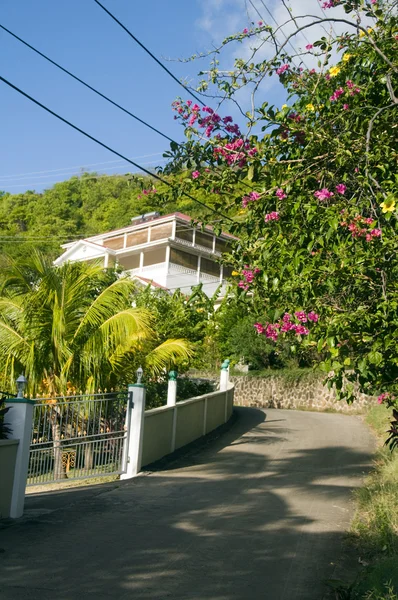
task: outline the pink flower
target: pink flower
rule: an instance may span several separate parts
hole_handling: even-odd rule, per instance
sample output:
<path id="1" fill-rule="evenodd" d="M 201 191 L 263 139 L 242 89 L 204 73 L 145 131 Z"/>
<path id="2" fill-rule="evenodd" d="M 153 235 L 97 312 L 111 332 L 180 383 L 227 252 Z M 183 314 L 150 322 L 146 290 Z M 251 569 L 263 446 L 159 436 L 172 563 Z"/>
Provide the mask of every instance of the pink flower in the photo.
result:
<path id="1" fill-rule="evenodd" d="M 287 197 L 287 194 L 280 188 L 279 187 L 276 191 L 275 195 L 281 200 Z"/>
<path id="2" fill-rule="evenodd" d="M 232 123 L 233 121 L 232 117 L 231 116 L 227 116 L 222 119 L 224 124 Z"/>
<path id="3" fill-rule="evenodd" d="M 305 323 L 307 322 L 307 316 L 305 312 L 303 311 L 299 311 L 295 312 L 295 314 L 296 317 L 300 322 Z"/>
<path id="4" fill-rule="evenodd" d="M 248 33 L 248 29 L 246 28 L 244 28 L 243 33 L 243 34 L 247 34 Z"/>
<path id="5" fill-rule="evenodd" d="M 349 89 L 353 89 L 354 85 L 354 84 L 351 80 L 347 80 L 346 83 L 346 84 Z"/>
<path id="6" fill-rule="evenodd" d="M 319 315 L 312 311 L 310 311 L 307 316 L 309 320 L 316 323 L 319 319 Z"/>
<path id="7" fill-rule="evenodd" d="M 289 69 L 289 64 L 286 63 L 286 64 L 281 65 L 276 71 L 276 72 L 278 75 L 282 75 L 283 73 Z"/>
<path id="8" fill-rule="evenodd" d="M 324 201 L 329 199 L 334 196 L 334 193 L 330 191 L 326 188 L 322 188 L 322 189 L 315 192 L 314 191 L 314 196 L 320 200 L 320 201 Z"/>
<path id="9" fill-rule="evenodd" d="M 357 167 L 355 167 L 354 172 L 357 173 L 359 172 L 359 168 Z"/>
<path id="10" fill-rule="evenodd" d="M 349 105 L 345 103 L 343 105 L 343 110 L 349 110 Z"/>
<path id="11" fill-rule="evenodd" d="M 297 335 L 307 335 L 310 333 L 308 329 L 302 325 L 294 325 L 292 329 L 294 328 L 294 332 L 295 331 Z"/>
<path id="12" fill-rule="evenodd" d="M 278 221 L 279 219 L 279 213 L 274 211 L 265 215 L 265 220 L 266 222 L 273 221 Z"/>
<path id="13" fill-rule="evenodd" d="M 330 76 L 328 72 L 325 76 L 325 78 L 328 82 L 329 81 L 331 77 Z"/>
<path id="14" fill-rule="evenodd" d="M 309 51 L 310 50 L 313 48 L 313 44 L 307 44 L 305 48 Z"/>
<path id="15" fill-rule="evenodd" d="M 344 195 L 346 191 L 347 187 L 343 184 L 341 183 L 337 185 L 336 186 L 336 192 L 342 195 Z"/>
<path id="16" fill-rule="evenodd" d="M 339 97 L 343 94 L 344 94 L 344 90 L 341 87 L 336 90 L 335 91 L 330 97 L 330 101 L 333 102 L 333 101 L 337 101 Z"/>
<path id="17" fill-rule="evenodd" d="M 372 230 L 371 229 L 370 235 L 373 237 L 381 237 L 382 233 L 382 231 L 380 229 L 376 228 Z"/>
<path id="18" fill-rule="evenodd" d="M 272 324 L 268 324 L 266 329 L 265 332 L 265 336 L 268 338 L 274 340 L 272 341 L 277 341 L 279 333 L 278 331 L 278 327 L 277 326 Z"/>
<path id="19" fill-rule="evenodd" d="M 261 323 L 257 322 L 254 325 L 255 328 L 258 334 L 263 334 L 265 330 L 265 328 Z"/>
<path id="20" fill-rule="evenodd" d="M 380 404 L 382 404 L 384 400 L 386 400 L 391 395 L 387 392 L 385 392 L 378 396 L 377 402 Z"/>
<path id="21" fill-rule="evenodd" d="M 263 24 L 263 22 L 261 21 L 260 22 L 259 20 L 258 25 L 260 28 Z"/>
<path id="22" fill-rule="evenodd" d="M 192 172 L 192 178 L 195 179 L 199 178 L 200 176 L 200 172 L 196 170 Z"/>
<path id="23" fill-rule="evenodd" d="M 334 4 L 333 0 L 327 0 L 322 3 L 322 8 L 325 9 L 333 8 Z"/>

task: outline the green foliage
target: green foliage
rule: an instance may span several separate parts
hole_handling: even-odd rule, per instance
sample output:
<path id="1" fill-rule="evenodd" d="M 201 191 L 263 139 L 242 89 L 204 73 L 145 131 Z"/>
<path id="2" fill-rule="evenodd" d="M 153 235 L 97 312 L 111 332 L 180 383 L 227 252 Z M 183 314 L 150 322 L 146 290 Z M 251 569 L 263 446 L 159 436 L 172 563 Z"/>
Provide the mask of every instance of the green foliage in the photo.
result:
<path id="1" fill-rule="evenodd" d="M 177 211 L 186 212 L 194 217 L 201 216 L 201 208 L 193 201 L 164 194 L 166 186 L 156 184 L 156 193 L 143 193 L 144 189 L 154 190 L 154 182 L 150 177 L 138 175 L 108 176 L 84 173 L 80 177 L 75 176 L 66 181 L 58 183 L 41 193 L 30 191 L 19 194 L 0 193 L 0 251 L 17 256 L 28 256 L 34 248 L 38 247 L 49 256 L 53 258 L 60 254 L 60 243 L 129 225 L 132 217 L 148 212 L 157 211 L 164 213 Z"/>
<path id="2" fill-rule="evenodd" d="M 184 147 L 177 149 L 167 171 L 193 159 L 201 175 L 189 183 L 190 189 L 230 193 L 230 202 L 224 202 L 224 211 L 241 215 L 229 229 L 241 240 L 230 260 L 241 277 L 235 293 L 247 305 L 249 313 L 260 321 L 270 341 L 267 326 L 279 321 L 283 314 L 313 311 L 321 316 L 318 322 L 309 323 L 309 335 L 278 330 L 272 337 L 288 341 L 292 350 L 316 348 L 321 365 L 342 398 L 352 401 L 358 382 L 360 391 L 370 394 L 388 393 L 384 401 L 398 407 L 398 360 L 396 350 L 398 334 L 398 225 L 397 218 L 398 178 L 396 172 L 398 140 L 395 124 L 398 105 L 397 16 L 391 2 L 369 4 L 344 1 L 339 3 L 354 20 L 344 22 L 347 32 L 337 37 L 333 32 L 314 43 L 308 54 L 318 60 L 317 68 L 298 70 L 282 42 L 280 46 L 267 25 L 250 28 L 251 59 L 236 59 L 234 68 L 227 72 L 218 66 L 226 46 L 241 42 L 245 35 L 241 33 L 228 37 L 215 52 L 211 78 L 205 85 L 212 95 L 233 99 L 248 119 L 236 130 L 228 130 L 221 115 L 206 121 L 209 137 L 203 136 L 203 115 L 196 118 L 192 107 L 182 101 L 177 106 L 177 114 L 184 126 L 188 141 Z M 260 89 L 265 75 L 275 75 L 280 67 L 279 78 L 286 91 L 288 104 L 280 108 L 267 104 Z M 306 34 L 311 35 L 313 27 L 335 18 L 332 8 L 325 18 L 307 17 Z M 239 102 L 246 96 L 240 91 L 248 85 L 254 109 L 248 111 Z M 268 41 L 276 45 L 275 56 L 265 59 L 261 50 Z M 360 25 L 365 17 L 373 24 L 369 30 Z M 392 425 L 391 443 L 398 435 L 397 425 Z M 331 66 L 332 54 L 337 57 L 337 64 Z"/>
<path id="3" fill-rule="evenodd" d="M 215 390 L 215 386 L 214 382 L 209 381 L 202 379 L 193 379 L 185 377 L 179 377 L 177 385 L 177 402 L 213 392 Z M 147 389 L 146 406 L 149 409 L 165 405 L 167 397 L 168 382 L 165 377 L 154 381 L 147 381 L 146 384 Z"/>
<path id="4" fill-rule="evenodd" d="M 109 388 L 131 379 L 139 364 L 154 374 L 159 374 L 179 360 L 189 360 L 192 353 L 188 343 L 181 339 L 166 340 L 157 346 L 151 326 L 152 320 L 150 312 L 143 308 L 131 308 L 135 286 L 131 279 L 119 277 L 112 270 L 104 270 L 101 265 L 82 263 L 68 263 L 56 268 L 38 252 L 25 262 L 9 260 L 0 298 L 0 367 L 1 381 L 9 388 L 13 387 L 16 371 L 22 370 L 28 379 L 29 393 L 50 396 L 61 395 L 74 390 L 92 391 L 101 388 Z"/>
<path id="5" fill-rule="evenodd" d="M 5 407 L 6 397 L 0 395 L 0 440 L 3 439 L 7 439 L 11 432 L 11 431 L 10 427 L 5 424 L 4 420 L 5 416 L 10 409 L 10 407 Z"/>

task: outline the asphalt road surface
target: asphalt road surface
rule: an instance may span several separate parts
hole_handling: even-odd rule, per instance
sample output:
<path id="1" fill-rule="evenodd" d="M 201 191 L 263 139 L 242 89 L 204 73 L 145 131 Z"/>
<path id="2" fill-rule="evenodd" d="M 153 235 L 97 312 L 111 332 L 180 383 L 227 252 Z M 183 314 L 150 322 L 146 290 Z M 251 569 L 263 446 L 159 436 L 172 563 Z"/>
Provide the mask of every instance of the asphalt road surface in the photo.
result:
<path id="1" fill-rule="evenodd" d="M 0 600 L 84 600 L 127 599 L 164 600 L 320 600 L 325 597 L 325 579 L 333 577 L 336 563 L 341 555 L 341 542 L 353 512 L 352 490 L 359 485 L 371 462 L 374 444 L 371 434 L 360 417 L 273 409 L 239 408 L 233 424 L 217 437 L 195 446 L 187 454 L 162 464 L 162 468 L 131 480 L 87 488 L 28 496 L 25 517 L 11 524 L 4 523 L 0 530 Z"/>

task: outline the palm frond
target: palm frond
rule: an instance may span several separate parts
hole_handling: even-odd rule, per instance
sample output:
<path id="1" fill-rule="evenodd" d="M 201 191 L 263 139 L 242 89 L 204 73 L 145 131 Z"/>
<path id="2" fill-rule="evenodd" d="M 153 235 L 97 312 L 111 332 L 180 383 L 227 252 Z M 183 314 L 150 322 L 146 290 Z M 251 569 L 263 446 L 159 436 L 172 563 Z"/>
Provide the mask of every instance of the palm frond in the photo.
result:
<path id="1" fill-rule="evenodd" d="M 173 367 L 176 363 L 190 360 L 194 353 L 193 345 L 188 341 L 184 339 L 170 339 L 162 343 L 147 354 L 145 360 L 145 364 L 146 370 L 151 372 L 152 374 L 157 375 L 161 373 L 166 369 Z"/>

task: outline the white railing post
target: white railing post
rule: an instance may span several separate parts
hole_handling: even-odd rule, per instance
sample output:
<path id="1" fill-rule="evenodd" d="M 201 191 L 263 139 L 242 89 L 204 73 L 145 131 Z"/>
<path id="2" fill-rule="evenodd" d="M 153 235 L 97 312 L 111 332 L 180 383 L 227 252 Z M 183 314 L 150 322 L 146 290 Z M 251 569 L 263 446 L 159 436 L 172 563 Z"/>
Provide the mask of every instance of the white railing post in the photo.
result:
<path id="1" fill-rule="evenodd" d="M 141 470 L 144 427 L 146 389 L 145 385 L 141 383 L 143 372 L 140 367 L 137 371 L 137 383 L 128 385 L 129 398 L 127 411 L 131 411 L 128 420 L 126 417 L 126 422 L 129 422 L 129 428 L 127 432 L 127 437 L 126 441 L 127 447 L 127 459 L 126 470 L 120 477 L 122 480 L 129 479 L 137 475 Z"/>
<path id="2" fill-rule="evenodd" d="M 18 397 L 12 398 L 6 400 L 6 407 L 11 407 L 4 419 L 11 430 L 10 439 L 19 439 L 15 468 L 14 480 L 11 499 L 10 514 L 10 518 L 18 518 L 23 515 L 30 451 L 30 446 L 32 434 L 33 410 L 35 401 L 23 397 L 23 387 L 27 380 L 21 382 L 22 376 L 17 380 L 19 390 Z"/>
<path id="3" fill-rule="evenodd" d="M 220 391 L 227 391 L 229 386 L 229 370 L 230 360 L 228 359 L 222 363 L 220 377 Z"/>
<path id="4" fill-rule="evenodd" d="M 177 394 L 177 371 L 173 370 L 175 371 L 170 371 L 168 374 L 169 377 L 168 381 L 167 402 L 167 406 L 175 406 L 176 402 Z"/>

